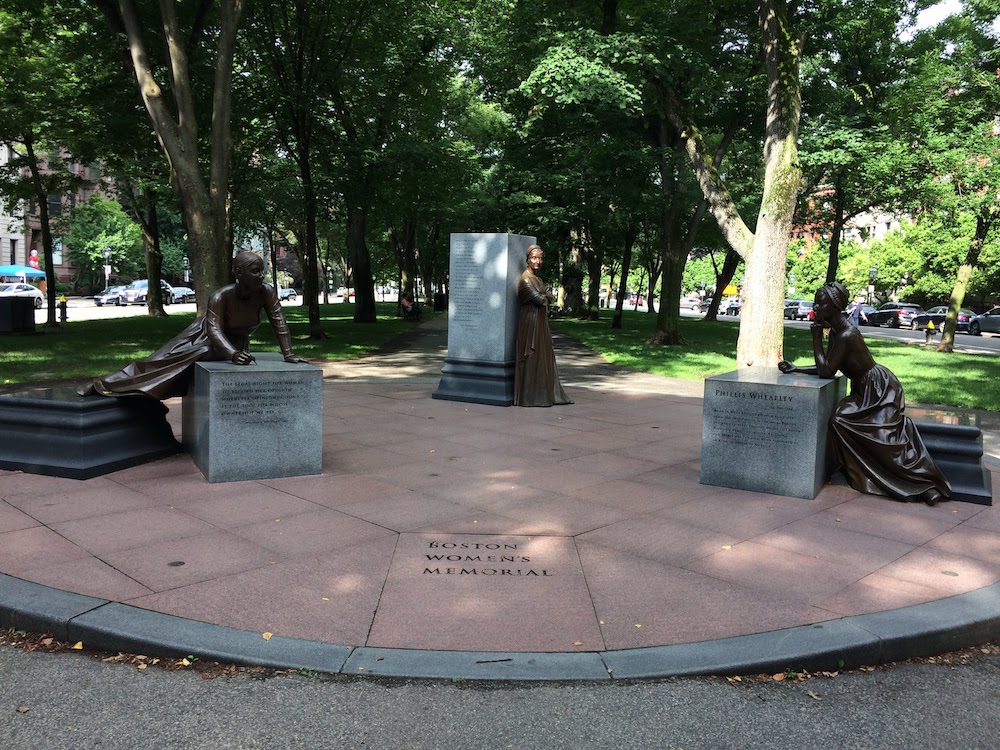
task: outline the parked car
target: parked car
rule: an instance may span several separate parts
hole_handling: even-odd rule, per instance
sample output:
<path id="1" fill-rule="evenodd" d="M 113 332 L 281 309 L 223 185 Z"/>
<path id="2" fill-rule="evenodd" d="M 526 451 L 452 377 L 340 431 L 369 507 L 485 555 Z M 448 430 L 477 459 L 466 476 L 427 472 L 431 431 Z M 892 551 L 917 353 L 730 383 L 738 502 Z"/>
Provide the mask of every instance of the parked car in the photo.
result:
<path id="1" fill-rule="evenodd" d="M 124 289 L 124 300 L 123 304 L 146 304 L 148 293 L 148 280 L 144 279 L 140 279 L 132 282 Z M 167 305 L 172 303 L 174 298 L 173 289 L 166 281 L 160 280 L 163 303 Z"/>
<path id="2" fill-rule="evenodd" d="M 97 306 L 112 305 L 121 306 L 125 304 L 123 298 L 123 294 L 125 286 L 111 286 L 93 297 Z"/>
<path id="3" fill-rule="evenodd" d="M 283 301 L 287 300 L 294 301 L 297 297 L 297 293 L 295 289 L 291 288 L 280 288 L 276 291 L 278 292 L 279 300 Z"/>
<path id="4" fill-rule="evenodd" d="M 865 303 L 861 303 L 860 307 L 863 314 L 859 316 L 859 321 L 861 325 L 870 325 L 868 318 L 872 313 L 876 312 L 876 308 L 873 306 Z"/>
<path id="5" fill-rule="evenodd" d="M 931 308 L 923 313 L 915 316 L 911 320 L 911 328 L 915 330 L 922 330 L 928 328 L 928 322 L 933 322 L 935 329 L 939 330 L 944 326 L 949 307 L 944 305 Z M 976 315 L 972 310 L 964 309 L 959 309 L 956 327 L 956 331 L 968 331 L 970 320 Z"/>
<path id="6" fill-rule="evenodd" d="M 23 297 L 32 298 L 35 310 L 43 307 L 44 301 L 44 297 L 41 291 L 36 287 L 32 285 L 24 283 L 8 283 L 0 285 L 0 297 Z"/>
<path id="7" fill-rule="evenodd" d="M 679 306 L 681 310 L 687 309 L 695 312 L 699 311 L 702 300 L 698 295 L 687 295 L 680 300 L 680 304 Z"/>
<path id="8" fill-rule="evenodd" d="M 1000 307 L 995 307 L 982 314 L 974 316 L 969 322 L 968 332 L 972 335 L 978 336 L 983 332 L 1000 333 Z"/>
<path id="9" fill-rule="evenodd" d="M 888 302 L 882 305 L 872 313 L 868 313 L 868 325 L 877 326 L 887 325 L 893 328 L 910 327 L 914 317 L 924 312 L 919 305 L 910 303 Z"/>
<path id="10" fill-rule="evenodd" d="M 729 315 L 736 316 L 740 315 L 741 309 L 741 302 L 739 299 L 735 299 L 728 302 L 728 303 L 725 307 L 724 314 Z"/>
<path id="11" fill-rule="evenodd" d="M 702 301 L 698 308 L 699 312 L 706 313 L 710 307 L 712 303 L 713 298 L 709 297 L 705 297 Z"/>
<path id="12" fill-rule="evenodd" d="M 784 310 L 784 318 L 791 320 L 807 320 L 814 303 L 810 300 L 787 300 Z"/>
<path id="13" fill-rule="evenodd" d="M 180 286 L 173 286 L 172 291 L 173 297 L 172 301 L 175 303 L 186 303 L 195 301 L 195 292 L 192 288 Z"/>

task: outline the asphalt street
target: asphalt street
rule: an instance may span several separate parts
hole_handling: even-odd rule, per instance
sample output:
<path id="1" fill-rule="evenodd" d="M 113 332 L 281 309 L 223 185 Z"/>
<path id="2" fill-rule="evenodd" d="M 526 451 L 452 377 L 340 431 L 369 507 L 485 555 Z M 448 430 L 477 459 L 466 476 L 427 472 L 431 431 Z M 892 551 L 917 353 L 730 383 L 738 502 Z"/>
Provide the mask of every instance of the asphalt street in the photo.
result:
<path id="1" fill-rule="evenodd" d="M 421 681 L 382 681 L 297 674 L 220 676 L 209 680 L 196 672 L 103 663 L 99 654 L 28 652 L 0 645 L 0 746 L 6 750 L 74 750 L 132 748 L 175 750 L 366 748 L 518 748 L 836 748 L 994 749 L 1000 732 L 1000 651 L 976 655 L 966 664 L 918 663 L 802 681 L 762 679 L 678 679 L 627 684 L 487 684 Z"/>

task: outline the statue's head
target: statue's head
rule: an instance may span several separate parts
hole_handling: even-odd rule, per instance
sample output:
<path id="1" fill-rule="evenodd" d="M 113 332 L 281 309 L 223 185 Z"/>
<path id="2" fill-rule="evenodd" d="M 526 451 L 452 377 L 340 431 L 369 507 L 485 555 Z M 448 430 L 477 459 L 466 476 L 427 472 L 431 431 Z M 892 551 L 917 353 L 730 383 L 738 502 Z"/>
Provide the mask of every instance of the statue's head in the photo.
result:
<path id="1" fill-rule="evenodd" d="M 542 265 L 544 254 L 540 245 L 536 244 L 531 244 L 526 250 L 526 262 L 534 271 Z"/>
<path id="2" fill-rule="evenodd" d="M 849 300 L 849 294 L 845 286 L 839 282 L 830 282 L 817 289 L 814 299 L 814 316 L 817 321 L 830 320 L 832 316 L 839 314 L 846 308 Z"/>
<path id="3" fill-rule="evenodd" d="M 255 263 L 263 264 L 261 256 L 251 251 L 241 251 L 234 256 L 232 262 L 232 271 L 234 276 L 239 276 L 240 272 L 248 268 Z"/>
<path id="4" fill-rule="evenodd" d="M 262 287 L 264 278 L 263 259 L 253 251 L 241 251 L 234 256 L 232 263 L 232 271 L 239 287 L 252 289 Z"/>

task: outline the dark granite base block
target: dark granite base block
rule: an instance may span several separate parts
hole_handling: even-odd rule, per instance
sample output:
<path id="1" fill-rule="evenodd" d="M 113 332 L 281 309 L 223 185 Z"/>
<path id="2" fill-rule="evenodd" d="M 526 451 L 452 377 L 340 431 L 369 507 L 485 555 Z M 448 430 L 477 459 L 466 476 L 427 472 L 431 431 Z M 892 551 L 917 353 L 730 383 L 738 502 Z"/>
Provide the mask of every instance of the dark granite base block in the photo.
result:
<path id="1" fill-rule="evenodd" d="M 166 419 L 167 409 L 160 401 L 142 398 L 109 398 L 101 396 L 80 396 L 71 388 L 62 387 L 19 392 L 0 396 L 0 468 L 75 479 L 87 479 L 175 454 L 181 450 Z"/>
<path id="2" fill-rule="evenodd" d="M 930 454 L 950 484 L 953 500 L 984 505 L 992 505 L 991 473 L 983 465 L 983 440 L 978 418 L 975 414 L 955 410 L 923 408 L 919 407 L 907 410 Z"/>
<path id="3" fill-rule="evenodd" d="M 447 358 L 442 369 L 442 376 L 437 389 L 433 392 L 432 397 L 438 399 L 460 401 L 502 406 L 512 406 L 514 398 L 514 362 L 495 362 Z"/>

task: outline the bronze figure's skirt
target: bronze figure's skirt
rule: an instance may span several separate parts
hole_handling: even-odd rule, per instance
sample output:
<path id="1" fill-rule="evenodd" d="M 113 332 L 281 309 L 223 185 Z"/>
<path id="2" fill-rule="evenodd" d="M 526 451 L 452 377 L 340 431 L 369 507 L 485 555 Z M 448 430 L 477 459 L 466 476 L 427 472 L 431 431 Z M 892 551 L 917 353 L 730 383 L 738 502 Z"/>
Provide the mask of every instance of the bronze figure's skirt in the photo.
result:
<path id="1" fill-rule="evenodd" d="M 851 486 L 864 493 L 884 495 L 902 501 L 931 501 L 950 497 L 951 491 L 947 481 L 932 459 L 912 421 L 905 416 L 903 388 L 892 372 L 880 365 L 876 365 L 852 385 L 852 394 L 840 402 L 831 418 L 830 427 L 842 468 Z"/>
<path id="2" fill-rule="evenodd" d="M 559 380 L 550 330 L 547 319 L 547 306 L 522 301 L 519 312 L 517 335 L 517 356 L 515 368 L 514 405 L 528 407 L 546 407 L 554 405 L 574 403 L 566 394 Z"/>
<path id="3" fill-rule="evenodd" d="M 206 317 L 199 317 L 180 333 L 146 358 L 131 363 L 121 370 L 95 379 L 91 385 L 80 393 L 95 393 L 107 396 L 146 396 L 162 400 L 174 396 L 186 395 L 190 382 L 193 364 L 198 361 L 215 360 L 220 358 L 213 347 L 207 331 Z"/>

